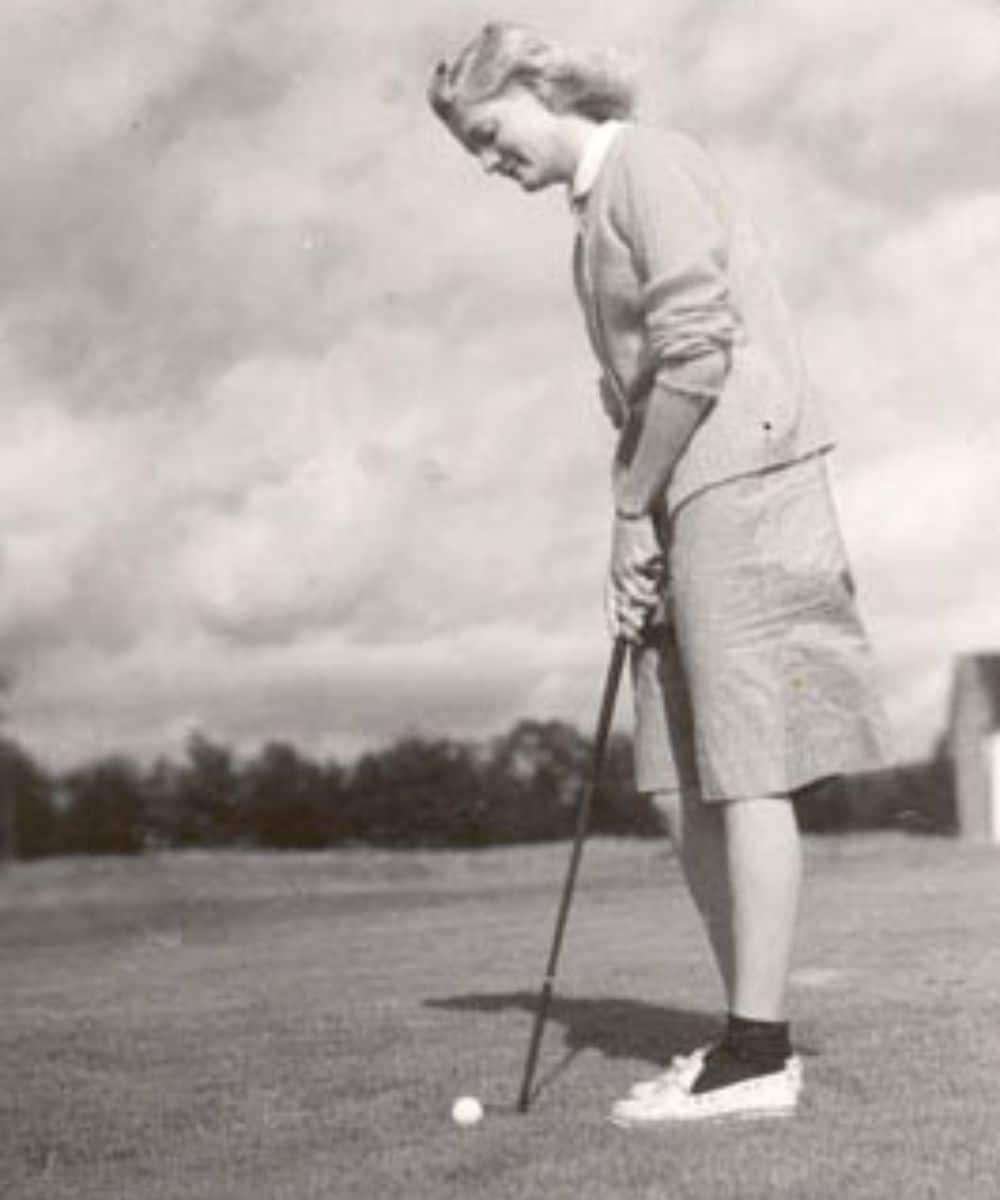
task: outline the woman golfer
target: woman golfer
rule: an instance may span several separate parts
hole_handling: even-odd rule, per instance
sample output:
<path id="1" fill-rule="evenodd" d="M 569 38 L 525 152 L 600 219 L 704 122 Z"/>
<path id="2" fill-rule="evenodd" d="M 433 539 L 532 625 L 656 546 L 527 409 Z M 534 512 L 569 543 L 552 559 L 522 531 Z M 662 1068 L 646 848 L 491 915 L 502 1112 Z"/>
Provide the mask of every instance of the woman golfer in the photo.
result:
<path id="1" fill-rule="evenodd" d="M 440 63 L 428 91 L 433 110 L 484 168 L 516 182 L 527 192 L 565 184 L 576 219 L 574 281 L 601 373 L 600 395 L 617 433 L 613 472 L 614 512 L 608 602 L 611 630 L 633 643 L 637 784 L 664 817 L 719 967 L 729 1008 L 722 1039 L 676 1059 L 660 1077 L 637 1084 L 610 1114 L 619 1125 L 793 1113 L 802 1087 L 801 1064 L 791 1049 L 785 1004 L 801 874 L 800 842 L 790 794 L 823 777 L 870 768 L 883 762 L 879 709 L 872 686 L 870 659 L 828 486 L 825 457 L 832 443 L 810 398 L 788 314 L 753 231 L 709 157 L 684 135 L 631 123 L 632 91 L 608 56 L 570 51 L 516 25 L 488 24 L 452 65 Z"/>

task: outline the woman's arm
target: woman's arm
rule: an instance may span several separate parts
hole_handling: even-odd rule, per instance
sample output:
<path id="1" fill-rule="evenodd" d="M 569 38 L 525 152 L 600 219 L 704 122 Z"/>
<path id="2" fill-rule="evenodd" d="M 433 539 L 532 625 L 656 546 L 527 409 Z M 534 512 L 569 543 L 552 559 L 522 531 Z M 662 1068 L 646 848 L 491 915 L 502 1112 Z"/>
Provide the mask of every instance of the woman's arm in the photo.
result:
<path id="1" fill-rule="evenodd" d="M 615 504 L 619 515 L 632 519 L 646 514 L 665 487 L 676 464 L 698 426 L 716 401 L 728 372 L 730 346 L 739 327 L 730 299 L 727 272 L 727 231 L 707 180 L 699 181 L 691 169 L 680 164 L 669 142 L 647 132 L 625 163 L 624 189 L 611 214 L 631 249 L 640 287 L 647 354 L 653 369 L 653 382 L 646 397 L 637 404 L 621 435 L 615 467 Z"/>
<path id="2" fill-rule="evenodd" d="M 627 519 L 636 519 L 649 514 L 657 498 L 661 496 L 673 470 L 698 426 L 710 410 L 715 398 L 709 391 L 681 392 L 656 381 L 645 400 L 634 406 L 619 440 L 614 467 L 614 499 L 617 516 Z M 705 360 L 706 387 L 718 377 L 724 377 L 724 363 Z"/>

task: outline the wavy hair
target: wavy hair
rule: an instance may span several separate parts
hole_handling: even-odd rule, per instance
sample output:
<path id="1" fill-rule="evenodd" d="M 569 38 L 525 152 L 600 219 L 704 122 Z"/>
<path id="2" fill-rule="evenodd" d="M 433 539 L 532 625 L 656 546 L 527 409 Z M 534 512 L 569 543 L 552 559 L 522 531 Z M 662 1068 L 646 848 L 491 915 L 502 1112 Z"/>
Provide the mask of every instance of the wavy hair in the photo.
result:
<path id="1" fill-rule="evenodd" d="M 533 92 L 553 113 L 574 113 L 596 121 L 630 116 L 635 106 L 635 94 L 630 71 L 622 58 L 613 52 L 585 51 L 559 45 L 518 24 L 489 22 L 451 64 L 439 61 L 427 90 L 432 109 L 460 136 L 462 113 L 472 105 L 495 97 L 516 83 Z"/>

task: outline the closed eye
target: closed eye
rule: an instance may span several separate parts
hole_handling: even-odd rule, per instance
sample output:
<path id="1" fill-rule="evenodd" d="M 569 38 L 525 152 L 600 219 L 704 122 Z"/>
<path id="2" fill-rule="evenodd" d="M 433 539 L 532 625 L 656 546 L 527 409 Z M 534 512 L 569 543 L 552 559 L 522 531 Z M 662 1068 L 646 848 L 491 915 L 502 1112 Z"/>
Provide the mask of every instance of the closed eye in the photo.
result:
<path id="1" fill-rule="evenodd" d="M 492 147 L 496 141 L 497 127 L 495 123 L 491 122 L 484 125 L 474 127 L 469 134 L 469 143 L 476 150 L 482 150 Z"/>

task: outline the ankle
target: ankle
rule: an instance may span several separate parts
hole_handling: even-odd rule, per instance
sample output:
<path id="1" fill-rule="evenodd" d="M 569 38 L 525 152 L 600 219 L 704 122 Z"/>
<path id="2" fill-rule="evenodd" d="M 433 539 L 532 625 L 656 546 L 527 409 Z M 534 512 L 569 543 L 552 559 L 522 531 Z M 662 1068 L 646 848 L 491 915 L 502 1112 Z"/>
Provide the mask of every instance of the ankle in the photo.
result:
<path id="1" fill-rule="evenodd" d="M 772 1021 L 744 1018 L 735 1013 L 729 1013 L 723 1042 L 740 1057 L 760 1058 L 782 1062 L 791 1055 L 790 1027 L 788 1021 Z"/>
<path id="2" fill-rule="evenodd" d="M 792 1053 L 788 1022 L 769 1022 L 749 1020 L 730 1013 L 724 1037 L 705 1057 L 703 1068 L 692 1085 L 692 1092 L 698 1094 L 784 1070 Z"/>

